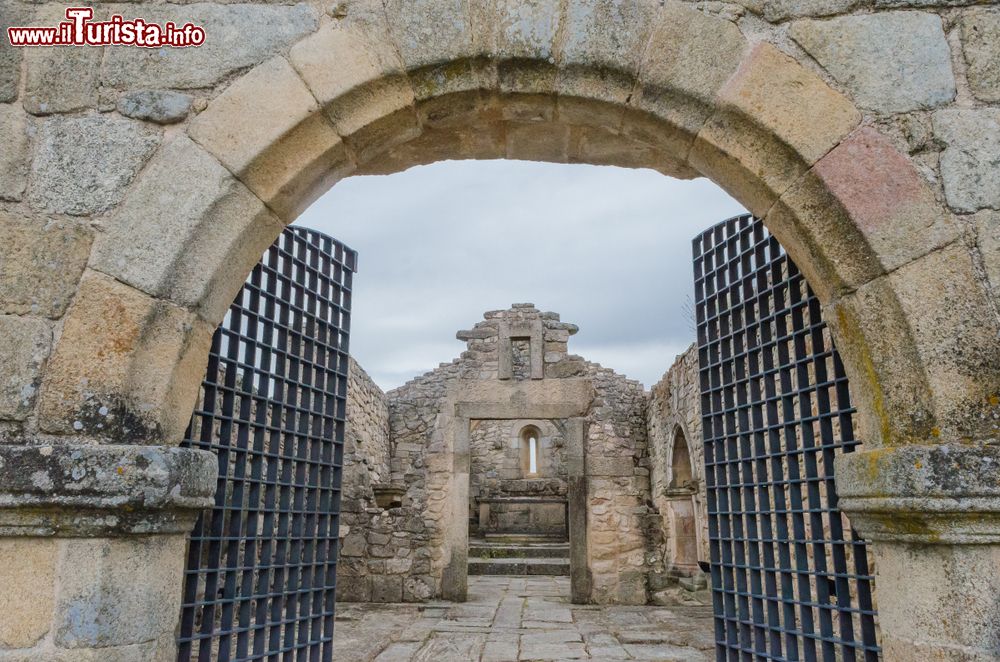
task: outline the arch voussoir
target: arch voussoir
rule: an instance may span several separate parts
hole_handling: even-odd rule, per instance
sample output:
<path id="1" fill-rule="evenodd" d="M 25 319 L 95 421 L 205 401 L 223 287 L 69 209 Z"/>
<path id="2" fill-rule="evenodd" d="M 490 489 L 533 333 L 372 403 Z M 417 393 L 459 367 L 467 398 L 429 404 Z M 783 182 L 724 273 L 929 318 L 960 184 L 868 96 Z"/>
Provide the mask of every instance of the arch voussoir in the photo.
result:
<path id="1" fill-rule="evenodd" d="M 52 354 L 39 393 L 40 428 L 48 433 L 106 440 L 123 444 L 173 443 L 183 434 L 204 368 L 214 325 L 199 318 L 194 312 L 149 295 L 99 272 L 86 270 L 78 292 L 63 323 L 62 334 Z"/>
<path id="2" fill-rule="evenodd" d="M 699 132 L 689 158 L 693 166 L 715 181 L 746 205 L 754 214 L 763 216 L 779 196 L 823 156 L 831 150 L 861 122 L 861 114 L 849 99 L 832 89 L 817 75 L 809 71 L 770 44 L 763 43 L 754 46 L 735 73 L 720 90 L 718 111 Z"/>
<path id="3" fill-rule="evenodd" d="M 184 135 L 179 135 L 165 145 L 133 186 L 129 196 L 95 241 L 89 264 L 92 269 L 113 277 L 143 292 L 195 311 L 203 319 L 217 325 L 238 290 L 245 275 L 284 225 L 262 202 L 211 155 Z"/>
<path id="4" fill-rule="evenodd" d="M 235 82 L 192 122 L 187 134 L 206 149 L 286 222 L 290 222 L 309 204 L 341 176 L 352 171 L 353 165 L 341 138 L 328 119 L 324 117 L 313 95 L 287 60 L 281 56 L 276 56 L 257 67 Z"/>

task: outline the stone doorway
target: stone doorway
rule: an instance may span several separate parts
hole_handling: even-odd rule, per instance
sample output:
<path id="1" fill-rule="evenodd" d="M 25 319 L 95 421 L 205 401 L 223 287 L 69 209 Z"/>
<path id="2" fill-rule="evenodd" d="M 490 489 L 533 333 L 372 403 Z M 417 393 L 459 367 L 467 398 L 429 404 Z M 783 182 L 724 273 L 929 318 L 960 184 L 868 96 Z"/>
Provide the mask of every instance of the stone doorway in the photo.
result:
<path id="1" fill-rule="evenodd" d="M 470 498 L 469 576 L 502 576 L 563 577 L 568 581 L 570 574 L 570 547 L 568 487 L 564 422 L 547 420 L 478 420 L 470 422 L 471 485 Z"/>

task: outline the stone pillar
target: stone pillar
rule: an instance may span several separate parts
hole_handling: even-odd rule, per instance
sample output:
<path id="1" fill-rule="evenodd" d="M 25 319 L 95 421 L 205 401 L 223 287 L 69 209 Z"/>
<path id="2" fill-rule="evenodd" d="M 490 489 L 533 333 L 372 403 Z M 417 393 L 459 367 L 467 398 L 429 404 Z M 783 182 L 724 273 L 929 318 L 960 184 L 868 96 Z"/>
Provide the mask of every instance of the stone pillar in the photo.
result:
<path id="1" fill-rule="evenodd" d="M 565 438 L 566 442 L 567 490 L 567 523 L 570 545 L 571 602 L 575 604 L 586 604 L 592 602 L 592 576 L 589 565 L 587 519 L 589 491 L 586 470 L 586 421 L 580 417 L 566 420 Z"/>
<path id="2" fill-rule="evenodd" d="M 0 659 L 52 661 L 173 661 L 186 555 L 186 540 L 199 510 L 212 506 L 217 474 L 217 458 L 210 452 L 169 447 L 93 445 L 0 445 Z"/>
<path id="3" fill-rule="evenodd" d="M 862 536 L 871 541 L 876 565 L 875 589 L 885 662 L 956 662 L 1000 660 L 1000 447 L 950 444 L 932 446 L 905 446 L 867 450 L 841 456 L 836 461 L 836 481 L 842 509 Z"/>
<path id="4" fill-rule="evenodd" d="M 451 479 L 451 520 L 444 523 L 446 530 L 445 536 L 449 559 L 442 576 L 441 594 L 443 599 L 458 602 L 466 602 L 468 593 L 469 498 L 471 458 L 469 435 L 470 419 L 456 416 L 447 426 L 451 429 L 445 433 L 452 435 L 453 471 Z"/>

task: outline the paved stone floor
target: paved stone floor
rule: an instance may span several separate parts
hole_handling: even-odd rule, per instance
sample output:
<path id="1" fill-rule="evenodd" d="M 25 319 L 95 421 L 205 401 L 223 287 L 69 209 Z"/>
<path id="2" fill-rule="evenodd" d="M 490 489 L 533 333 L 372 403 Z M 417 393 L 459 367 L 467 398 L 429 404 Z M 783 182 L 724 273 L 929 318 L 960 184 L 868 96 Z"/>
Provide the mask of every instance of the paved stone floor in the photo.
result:
<path id="1" fill-rule="evenodd" d="M 707 662 L 712 659 L 713 634 L 710 607 L 604 607 L 569 604 L 569 579 L 564 577 L 512 577 L 485 576 L 469 578 L 469 600 L 465 603 L 434 602 L 423 605 L 382 605 L 347 603 L 338 604 L 334 643 L 336 659 L 354 662 L 560 662 L 566 660 L 655 660 L 665 662 Z"/>

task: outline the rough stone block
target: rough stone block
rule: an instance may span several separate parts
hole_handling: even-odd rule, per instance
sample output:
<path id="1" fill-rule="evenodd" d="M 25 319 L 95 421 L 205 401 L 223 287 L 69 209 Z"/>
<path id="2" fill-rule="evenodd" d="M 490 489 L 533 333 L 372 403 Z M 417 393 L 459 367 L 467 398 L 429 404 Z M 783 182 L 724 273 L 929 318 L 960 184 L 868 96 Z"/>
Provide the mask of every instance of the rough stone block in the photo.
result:
<path id="1" fill-rule="evenodd" d="M 371 590 L 370 602 L 383 603 L 397 603 L 402 601 L 402 578 L 399 576 L 370 576 Z"/>
<path id="2" fill-rule="evenodd" d="M 967 66 L 967 77 L 974 95 L 982 101 L 991 102 L 1000 101 L 1000 10 L 996 9 L 972 10 L 963 14 L 959 21 L 963 51 Z"/>
<path id="3" fill-rule="evenodd" d="M 845 207 L 871 247 L 879 257 L 886 271 L 890 271 L 955 239 L 958 234 L 957 224 L 938 204 L 930 187 L 905 156 L 898 152 L 887 139 L 871 128 L 864 128 L 854 133 L 815 165 L 813 172 L 823 181 L 827 188 Z"/>
<path id="4" fill-rule="evenodd" d="M 403 589 L 402 600 L 405 602 L 423 602 L 429 600 L 434 594 L 432 578 L 424 576 L 417 576 L 415 577 L 406 577 L 403 581 Z"/>
<path id="5" fill-rule="evenodd" d="M 564 163 L 568 162 L 569 134 L 569 127 L 555 123 L 509 123 L 506 133 L 507 145 L 507 157 L 513 159 L 531 160 Z"/>
<path id="6" fill-rule="evenodd" d="M 186 535 L 163 535 L 138 538 L 110 539 L 69 539 L 65 541 L 57 572 L 58 588 L 55 609 L 55 643 L 65 648 L 89 648 L 143 643 L 173 633 L 180 608 L 182 580 L 185 559 Z"/>
<path id="7" fill-rule="evenodd" d="M 767 43 L 756 45 L 734 75 L 719 92 L 724 111 L 714 115 L 698 135 L 689 158 L 691 164 L 733 195 L 753 213 L 763 215 L 775 200 L 814 163 L 840 142 L 860 121 L 861 115 L 845 97 L 830 88 L 822 79 Z"/>
<path id="8" fill-rule="evenodd" d="M 718 91 L 737 69 L 747 50 L 747 42 L 735 25 L 717 17 L 710 16 L 684 3 L 670 1 L 659 14 L 640 64 L 640 95 L 633 105 L 668 123 L 677 134 L 662 146 L 677 159 L 683 160 L 694 137 L 714 110 L 715 100 Z M 630 132 L 628 121 L 625 132 Z"/>
<path id="9" fill-rule="evenodd" d="M 290 53 L 290 60 L 331 120 L 338 133 L 347 139 L 360 162 L 420 134 L 413 103 L 413 91 L 402 70 L 402 65 L 373 45 L 367 36 L 337 24 L 332 24 L 296 45 Z"/>
<path id="10" fill-rule="evenodd" d="M 661 151 L 627 136 L 613 132 L 591 127 L 573 127 L 570 135 L 569 161 L 597 165 L 612 165 L 617 167 L 640 168 L 651 168 L 669 176 L 681 179 L 690 179 L 698 176 L 696 172 L 687 166 L 685 162 L 674 155 Z"/>
<path id="11" fill-rule="evenodd" d="M 959 241 L 892 272 L 888 278 L 910 323 L 923 369 L 934 398 L 934 407 L 939 433 L 950 439 L 968 435 L 972 438 L 988 438 L 995 433 L 995 423 L 992 419 L 986 395 L 996 393 L 1000 387 L 1000 327 L 981 277 L 965 244 Z M 978 410 L 981 414 L 969 416 L 968 412 Z"/>
<path id="12" fill-rule="evenodd" d="M 387 0 L 385 10 L 390 34 L 397 48 L 406 70 L 411 71 L 430 66 L 468 59 L 474 55 L 474 46 L 470 28 L 469 3 L 462 0 Z"/>
<path id="13" fill-rule="evenodd" d="M 134 186 L 126 202 L 95 241 L 91 266 L 152 295 L 165 296 L 182 305 L 198 307 L 204 320 L 219 321 L 255 263 L 284 226 L 261 202 L 214 159 L 186 137 L 180 135 L 164 147 Z"/>
<path id="14" fill-rule="evenodd" d="M 959 212 L 973 212 L 985 208 L 1000 209 L 1000 124 L 1000 110 L 985 109 L 951 109 L 939 111 L 933 115 L 934 136 L 946 145 L 939 162 L 948 205 Z"/>
<path id="15" fill-rule="evenodd" d="M 823 311 L 850 379 L 852 394 L 858 409 L 856 438 L 870 440 L 874 444 L 897 444 L 927 437 L 933 424 L 932 396 L 903 309 L 884 276 L 862 286 L 854 292 L 839 299 Z"/>
<path id="16" fill-rule="evenodd" d="M 557 82 L 559 94 L 583 96 L 621 103 L 625 103 L 632 90 L 640 59 L 646 46 L 656 13 L 660 10 L 660 3 L 650 0 L 573 0 L 567 4 L 562 23 L 563 38 L 559 56 L 561 70 Z M 594 69 L 601 69 L 601 74 L 595 77 L 590 73 Z"/>
<path id="17" fill-rule="evenodd" d="M 0 315 L 0 337 L 6 338 L 0 347 L 0 419 L 11 420 L 24 420 L 31 411 L 39 383 L 39 374 L 51 348 L 51 332 L 46 322 L 35 318 L 4 315 Z"/>
<path id="18" fill-rule="evenodd" d="M 343 602 L 371 602 L 371 583 L 369 577 L 363 576 L 346 575 L 341 573 L 338 568 L 336 591 L 336 600 L 338 603 Z"/>
<path id="19" fill-rule="evenodd" d="M 363 557 L 365 550 L 365 539 L 363 533 L 356 532 L 346 536 L 343 540 L 340 552 L 342 557 Z"/>
<path id="20" fill-rule="evenodd" d="M 498 124 L 481 128 L 477 127 L 454 129 L 424 129 L 420 135 L 381 154 L 379 158 L 359 169 L 355 174 L 389 174 L 401 171 L 413 166 L 458 158 L 485 159 L 503 159 L 506 153 L 504 130 Z"/>
<path id="21" fill-rule="evenodd" d="M 477 91 L 486 79 L 478 66 L 474 66 L 472 61 L 479 53 L 482 46 L 474 42 L 468 3 L 461 0 L 390 0 L 386 6 L 386 15 L 392 40 L 410 77 L 417 99 L 429 99 L 457 93 L 473 91 L 471 96 L 478 96 Z"/>
<path id="22" fill-rule="evenodd" d="M 159 134 L 154 128 L 139 122 L 112 116 L 51 117 L 42 121 L 38 130 L 28 198 L 33 207 L 49 212 L 82 215 L 102 213 L 117 205 L 129 184 L 155 149 L 159 141 Z"/>
<path id="23" fill-rule="evenodd" d="M 10 538 L 0 541 L 0 583 L 5 588 L 0 593 L 0 609 L 5 616 L 0 621 L 0 649 L 11 648 L 29 648 L 41 639 L 52 627 L 52 614 L 55 592 L 56 565 L 59 553 L 59 542 L 52 538 Z"/>
<path id="24" fill-rule="evenodd" d="M 188 134 L 214 155 L 287 222 L 291 222 L 301 211 L 352 168 L 340 137 L 323 114 L 309 90 L 286 59 L 277 57 L 262 64 L 232 85 L 193 121 Z"/>
<path id="25" fill-rule="evenodd" d="M 261 64 L 231 85 L 192 121 L 188 134 L 215 156 L 232 172 L 241 173 L 272 144 L 280 139 L 318 109 L 315 99 L 285 58 L 277 56 Z"/>
<path id="26" fill-rule="evenodd" d="M 21 199 L 27 184 L 29 141 L 27 116 L 16 105 L 0 105 L 0 133 L 4 138 L 4 149 L 0 151 L 0 200 L 17 201 Z"/>
<path id="27" fill-rule="evenodd" d="M 932 108 L 948 103 L 955 97 L 956 87 L 951 65 L 951 56 L 942 25 L 941 17 L 935 14 L 915 12 L 888 12 L 840 17 L 822 21 L 806 20 L 792 24 L 790 35 L 838 81 L 850 91 L 860 107 L 883 113 L 893 113 Z"/>
<path id="28" fill-rule="evenodd" d="M 159 124 L 172 124 L 182 121 L 190 112 L 192 105 L 192 96 L 168 90 L 138 90 L 124 95 L 118 100 L 117 108 L 120 113 L 128 117 L 149 121 Z"/>
<path id="29" fill-rule="evenodd" d="M 15 100 L 18 95 L 22 57 L 23 49 L 11 47 L 5 28 L 0 34 L 0 103 L 7 103 Z M 0 5 L 0 25 L 6 26 L 18 26 L 27 24 L 27 19 L 30 14 L 23 5 L 12 0 L 1 0 Z"/>
<path id="30" fill-rule="evenodd" d="M 750 11 L 763 16 L 769 22 L 776 23 L 790 19 L 817 16 L 827 16 L 845 13 L 858 4 L 859 0 L 736 0 Z"/>
<path id="31" fill-rule="evenodd" d="M 982 211 L 975 215 L 975 224 L 979 251 L 982 257 L 986 271 L 997 305 L 1000 306 L 1000 211 Z"/>
<path id="32" fill-rule="evenodd" d="M 37 47 L 24 49 L 25 83 L 22 101 L 25 111 L 39 115 L 70 112 L 97 107 L 99 74 L 104 48 L 87 46 L 68 47 Z M 31 25 L 53 25 L 66 20 L 65 11 L 66 5 L 46 5 L 31 19 Z M 108 16 L 106 11 L 96 10 L 93 20 L 104 20 Z"/>
<path id="33" fill-rule="evenodd" d="M 86 226 L 64 221 L 27 218 L 0 213 L 0 242 L 6 249 L 0 264 L 0 311 L 6 313 L 39 315 L 55 319 L 64 313 L 73 295 L 90 253 L 92 233 Z"/>
<path id="34" fill-rule="evenodd" d="M 491 3 L 473 3 L 471 17 L 476 43 L 481 44 L 485 54 L 494 56 L 499 60 L 531 60 L 548 61 L 555 56 L 555 40 L 560 20 L 560 3 L 540 2 L 522 2 L 518 0 L 497 0 Z"/>
<path id="35" fill-rule="evenodd" d="M 143 7 L 143 19 L 161 24 L 172 21 L 180 25 L 190 22 L 203 26 L 207 35 L 206 43 L 196 48 L 169 48 L 159 49 L 109 48 L 102 67 L 102 82 L 115 88 L 167 88 L 186 89 L 210 87 L 231 73 L 254 65 L 283 50 L 300 38 L 317 28 L 317 16 L 309 5 L 235 4 L 192 3 L 179 5 L 163 4 Z"/>
<path id="36" fill-rule="evenodd" d="M 419 138 L 421 131 L 418 119 L 412 107 L 406 107 L 383 117 L 344 139 L 359 166 L 377 168 L 382 159 L 394 149 Z"/>
<path id="37" fill-rule="evenodd" d="M 587 474 L 594 476 L 631 476 L 635 469 L 635 464 L 632 457 L 593 456 L 587 459 Z"/>

